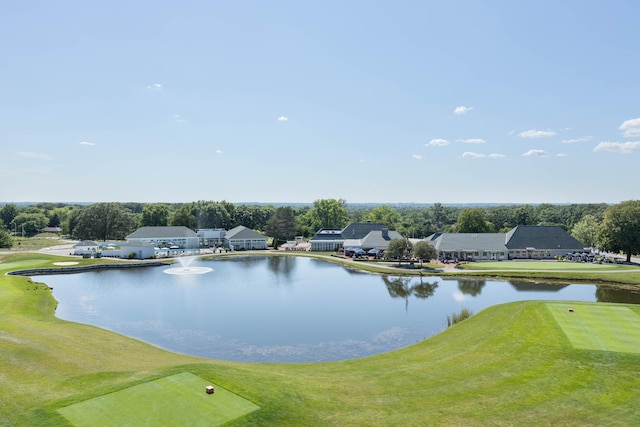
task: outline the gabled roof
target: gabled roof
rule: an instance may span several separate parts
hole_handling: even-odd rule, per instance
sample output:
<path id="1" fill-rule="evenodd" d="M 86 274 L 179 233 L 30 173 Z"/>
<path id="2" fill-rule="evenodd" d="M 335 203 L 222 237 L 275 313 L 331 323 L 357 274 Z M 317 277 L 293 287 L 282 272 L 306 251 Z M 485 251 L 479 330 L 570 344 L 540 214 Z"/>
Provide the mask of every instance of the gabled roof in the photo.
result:
<path id="1" fill-rule="evenodd" d="M 322 241 L 331 240 L 329 241 L 337 240 L 341 241 L 344 240 L 341 229 L 327 228 L 323 228 L 316 232 L 316 233 L 310 240 L 318 241 Z"/>
<path id="2" fill-rule="evenodd" d="M 369 249 L 373 248 L 382 249 L 386 249 L 392 239 L 403 239 L 402 235 L 396 231 L 388 231 L 387 233 L 383 234 L 382 230 L 373 230 L 366 235 L 361 241 L 361 247 Z"/>
<path id="3" fill-rule="evenodd" d="M 576 239 L 559 226 L 528 226 L 518 225 L 506 234 L 506 246 L 510 249 L 522 249 L 526 248 L 547 249 L 581 250 L 586 246 Z"/>
<path id="4" fill-rule="evenodd" d="M 236 240 L 240 239 L 245 240 L 266 240 L 267 237 L 244 226 L 239 226 L 232 229 L 227 232 L 224 238 L 227 240 Z"/>
<path id="5" fill-rule="evenodd" d="M 433 235 L 424 239 L 431 244 L 439 251 L 476 251 L 480 250 L 493 251 L 506 251 L 505 240 L 505 233 L 438 233 L 438 236 Z"/>
<path id="6" fill-rule="evenodd" d="M 352 223 L 343 229 L 341 234 L 344 239 L 361 239 L 368 235 L 372 231 L 376 230 L 389 229 L 385 224 L 377 223 L 373 223 L 367 222 L 365 223 Z"/>
<path id="7" fill-rule="evenodd" d="M 140 228 L 125 238 L 128 239 L 155 239 L 178 238 L 197 238 L 197 234 L 192 230 L 184 226 L 146 226 Z"/>

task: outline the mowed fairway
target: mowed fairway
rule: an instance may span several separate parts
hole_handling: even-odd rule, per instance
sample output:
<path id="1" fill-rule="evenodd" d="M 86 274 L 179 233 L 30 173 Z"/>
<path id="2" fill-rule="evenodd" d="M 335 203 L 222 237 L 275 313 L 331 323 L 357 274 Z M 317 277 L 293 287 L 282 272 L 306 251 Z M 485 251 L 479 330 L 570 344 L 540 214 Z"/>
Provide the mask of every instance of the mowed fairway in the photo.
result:
<path id="1" fill-rule="evenodd" d="M 548 303 L 547 306 L 551 311 L 556 321 L 576 349 L 609 351 L 631 353 L 640 353 L 640 316 L 627 307 L 610 305 L 601 305 Z"/>
<path id="2" fill-rule="evenodd" d="M 204 388 L 212 383 L 190 373 L 185 372 L 140 384 L 59 409 L 58 412 L 76 426 L 149 426 L 172 425 L 205 426 L 218 426 L 260 408 L 258 406 L 216 385 L 214 394 L 207 394 Z"/>

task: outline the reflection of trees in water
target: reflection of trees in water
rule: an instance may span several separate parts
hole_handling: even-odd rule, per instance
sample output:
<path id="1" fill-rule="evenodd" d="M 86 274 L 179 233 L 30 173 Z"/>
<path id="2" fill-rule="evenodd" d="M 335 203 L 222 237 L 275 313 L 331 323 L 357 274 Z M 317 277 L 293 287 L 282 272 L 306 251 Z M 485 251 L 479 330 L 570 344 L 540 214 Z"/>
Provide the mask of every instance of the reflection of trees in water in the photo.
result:
<path id="1" fill-rule="evenodd" d="M 289 276 L 295 267 L 295 258 L 288 256 L 271 256 L 267 258 L 267 264 L 270 270 L 278 275 Z"/>
<path id="2" fill-rule="evenodd" d="M 486 280 L 480 279 L 458 279 L 458 287 L 461 292 L 467 295 L 474 296 L 480 295 L 483 288 L 486 284 Z"/>
<path id="3" fill-rule="evenodd" d="M 263 261 L 262 257 L 246 256 L 235 256 L 233 257 L 229 257 L 226 261 L 234 262 L 241 264 L 245 268 L 250 268 L 259 266 Z"/>
<path id="4" fill-rule="evenodd" d="M 382 276 L 382 279 L 389 293 L 392 298 L 405 298 L 405 307 L 408 311 L 408 302 L 411 295 L 415 296 L 416 298 L 425 299 L 434 295 L 435 291 L 438 286 L 438 282 L 429 283 L 423 281 L 422 277 L 420 278 L 420 282 L 412 285 L 411 283 L 413 279 L 405 277 L 398 277 Z"/>
<path id="5" fill-rule="evenodd" d="M 628 289 L 623 289 L 617 288 L 610 286 L 596 286 L 596 290 L 595 294 L 598 302 L 626 303 L 633 304 L 640 304 L 640 292 L 634 292 Z"/>
<path id="6" fill-rule="evenodd" d="M 517 291 L 536 291 L 551 292 L 555 292 L 559 291 L 568 286 L 568 284 L 550 283 L 545 283 L 529 281 L 509 280 L 508 283 Z"/>

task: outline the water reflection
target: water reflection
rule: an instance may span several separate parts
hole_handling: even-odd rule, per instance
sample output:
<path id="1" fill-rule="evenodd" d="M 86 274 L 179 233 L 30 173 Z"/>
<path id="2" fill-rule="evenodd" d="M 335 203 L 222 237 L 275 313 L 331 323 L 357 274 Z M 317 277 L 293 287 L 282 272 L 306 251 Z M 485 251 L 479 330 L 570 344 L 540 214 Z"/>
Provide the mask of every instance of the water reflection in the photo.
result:
<path id="1" fill-rule="evenodd" d="M 626 289 L 614 288 L 610 286 L 603 286 L 601 285 L 596 287 L 596 296 L 598 302 L 625 303 L 634 304 L 640 304 L 640 290 L 633 289 Z"/>
<path id="2" fill-rule="evenodd" d="M 214 271 L 203 275 L 179 276 L 163 274 L 163 268 L 129 269 L 39 277 L 35 278 L 52 286 L 54 296 L 59 302 L 56 313 L 59 318 L 95 325 L 128 335 L 177 352 L 210 358 L 242 361 L 305 362 L 351 359 L 385 352 L 412 344 L 442 331 L 446 326 L 443 319 L 464 307 L 476 313 L 487 307 L 506 302 L 529 299 L 591 301 L 640 302 L 640 294 L 592 285 L 560 285 L 519 281 L 503 281 L 471 278 L 405 277 L 364 273 L 312 258 L 287 256 L 247 257 L 195 261 L 193 266 L 210 267 Z"/>
<path id="3" fill-rule="evenodd" d="M 417 279 L 406 277 L 394 277 L 383 275 L 382 280 L 387 288 L 389 295 L 393 298 L 405 298 L 405 310 L 408 311 L 409 297 L 413 295 L 417 298 L 421 299 L 425 299 L 433 296 L 438 285 L 436 281 L 432 283 L 425 282 L 421 276 L 419 279 L 419 283 L 413 283 Z"/>

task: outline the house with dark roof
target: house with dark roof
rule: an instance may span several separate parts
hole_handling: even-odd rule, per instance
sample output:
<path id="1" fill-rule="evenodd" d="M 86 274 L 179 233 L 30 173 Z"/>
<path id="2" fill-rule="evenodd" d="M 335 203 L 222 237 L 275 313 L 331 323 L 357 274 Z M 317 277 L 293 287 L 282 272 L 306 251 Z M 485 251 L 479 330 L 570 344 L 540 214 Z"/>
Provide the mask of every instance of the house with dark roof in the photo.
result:
<path id="1" fill-rule="evenodd" d="M 422 240 L 432 244 L 438 252 L 440 258 L 466 260 L 494 260 L 517 259 L 551 259 L 571 253 L 584 251 L 584 244 L 576 239 L 559 226 L 518 226 L 506 233 L 436 233 Z"/>
<path id="2" fill-rule="evenodd" d="M 225 246 L 233 250 L 260 250 L 267 249 L 267 237 L 259 233 L 244 226 L 238 226 L 226 232 L 224 236 L 224 242 Z"/>
<path id="3" fill-rule="evenodd" d="M 318 231 L 310 240 L 312 251 L 337 251 L 340 247 L 344 248 L 348 247 L 366 250 L 374 249 L 385 250 L 392 239 L 404 238 L 397 231 L 391 230 L 384 224 L 367 222 L 365 223 L 352 223 L 348 225 L 343 229 L 325 228 Z"/>

